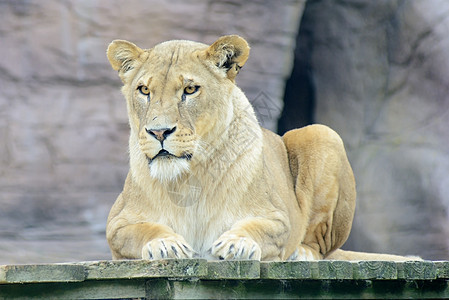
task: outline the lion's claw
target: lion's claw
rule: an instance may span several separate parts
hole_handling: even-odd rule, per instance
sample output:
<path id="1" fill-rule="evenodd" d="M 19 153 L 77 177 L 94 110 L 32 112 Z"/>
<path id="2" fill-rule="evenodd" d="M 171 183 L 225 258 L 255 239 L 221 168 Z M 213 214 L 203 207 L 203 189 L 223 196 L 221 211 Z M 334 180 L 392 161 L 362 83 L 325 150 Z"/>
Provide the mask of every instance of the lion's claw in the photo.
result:
<path id="1" fill-rule="evenodd" d="M 261 249 L 259 245 L 252 239 L 248 237 L 240 237 L 233 235 L 228 235 L 226 234 L 221 237 L 214 243 L 210 249 L 210 253 L 214 256 L 221 260 L 238 259 L 248 259 L 261 260 Z"/>
<path id="2" fill-rule="evenodd" d="M 182 241 L 173 238 L 166 238 L 164 239 L 156 239 L 149 242 L 142 248 L 142 259 L 155 260 L 169 258 L 194 258 L 197 254 L 188 244 Z"/>

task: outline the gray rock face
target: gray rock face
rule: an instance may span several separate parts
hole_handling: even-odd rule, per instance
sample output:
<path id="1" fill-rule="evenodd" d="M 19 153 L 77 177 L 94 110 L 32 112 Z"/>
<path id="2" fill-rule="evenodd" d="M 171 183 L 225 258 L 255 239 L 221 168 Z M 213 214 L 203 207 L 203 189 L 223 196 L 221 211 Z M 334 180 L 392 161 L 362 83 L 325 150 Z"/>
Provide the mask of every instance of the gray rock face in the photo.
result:
<path id="1" fill-rule="evenodd" d="M 417 254 L 428 259 L 449 259 L 448 211 L 449 207 L 449 67 L 449 3 L 445 1 L 347 1 L 309 1 L 304 12 L 299 39 L 303 65 L 310 66 L 310 71 L 306 77 L 313 85 L 312 101 L 315 106 L 313 121 L 329 125 L 340 133 L 345 142 L 356 177 L 358 194 L 356 215 L 351 236 L 345 247 L 349 249 L 404 254 Z"/>
<path id="2" fill-rule="evenodd" d="M 130 40 L 145 48 L 170 39 L 187 39 L 211 43 L 220 35 L 237 33 L 245 37 L 252 44 L 251 57 L 236 80 L 254 104 L 263 126 L 274 129 L 281 110 L 285 80 L 290 73 L 296 34 L 305 0 L 275 1 L 162 1 L 16 0 L 0 2 L 0 194 L 0 264 L 109 259 L 110 253 L 103 233 L 108 212 L 121 189 L 128 169 L 127 152 L 128 125 L 124 100 L 119 90 L 121 83 L 104 56 L 107 45 L 115 38 Z M 429 259 L 449 259 L 449 215 L 449 50 L 449 2 L 442 0 L 367 0 L 311 1 L 307 3 L 299 38 L 302 90 L 294 107 L 287 103 L 285 128 L 315 122 L 327 124 L 339 132 L 345 142 L 358 184 L 358 205 L 352 233 L 345 247 L 349 249 L 419 255 Z"/>
<path id="3" fill-rule="evenodd" d="M 106 219 L 110 208 L 121 190 L 128 169 L 127 142 L 129 132 L 125 102 L 120 92 L 120 80 L 107 61 L 105 53 L 108 44 L 114 39 L 127 39 L 144 48 L 149 48 L 162 41 L 174 39 L 186 39 L 211 43 L 224 34 L 240 34 L 248 40 L 252 47 L 250 59 L 237 79 L 238 83 L 254 103 L 264 126 L 274 129 L 281 108 L 284 80 L 290 73 L 297 29 L 304 4 L 303 0 L 285 1 L 163 1 L 159 0 L 145 1 L 89 1 L 18 0 L 0 2 L 0 147 L 0 263 L 30 263 L 81 260 L 108 259 L 110 254 L 104 235 Z"/>

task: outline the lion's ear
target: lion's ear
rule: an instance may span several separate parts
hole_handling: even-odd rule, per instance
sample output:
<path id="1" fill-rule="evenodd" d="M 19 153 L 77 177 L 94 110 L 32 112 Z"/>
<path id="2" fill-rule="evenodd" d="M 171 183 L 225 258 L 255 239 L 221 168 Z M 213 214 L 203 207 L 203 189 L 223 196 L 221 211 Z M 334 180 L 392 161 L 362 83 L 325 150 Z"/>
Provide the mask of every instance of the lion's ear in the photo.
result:
<path id="1" fill-rule="evenodd" d="M 123 81 L 123 75 L 127 72 L 135 68 L 139 61 L 139 58 L 144 51 L 132 43 L 124 40 L 114 40 L 109 46 L 107 50 L 107 56 L 110 63 L 113 69 L 119 71 L 119 74 Z"/>
<path id="2" fill-rule="evenodd" d="M 237 35 L 228 35 L 221 37 L 210 46 L 206 51 L 206 59 L 210 59 L 217 67 L 225 69 L 227 74 L 227 77 L 233 81 L 240 70 L 246 62 L 249 56 L 250 48 L 246 40 L 241 37 Z"/>

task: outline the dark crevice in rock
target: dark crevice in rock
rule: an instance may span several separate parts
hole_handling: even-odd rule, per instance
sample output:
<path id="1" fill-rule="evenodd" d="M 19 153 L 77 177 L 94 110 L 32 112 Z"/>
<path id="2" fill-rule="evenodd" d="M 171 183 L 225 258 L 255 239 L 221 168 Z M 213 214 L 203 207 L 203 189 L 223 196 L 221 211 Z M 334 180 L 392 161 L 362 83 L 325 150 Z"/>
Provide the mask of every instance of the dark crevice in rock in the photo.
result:
<path id="1" fill-rule="evenodd" d="M 296 47 L 294 55 L 294 64 L 290 78 L 287 80 L 284 95 L 284 107 L 280 118 L 278 122 L 278 134 L 282 134 L 289 130 L 314 123 L 315 95 L 315 88 L 312 73 L 312 61 L 313 33 L 306 24 L 310 21 L 307 15 L 308 5 L 306 4 L 303 16 L 299 25 L 299 32 L 296 41 Z"/>

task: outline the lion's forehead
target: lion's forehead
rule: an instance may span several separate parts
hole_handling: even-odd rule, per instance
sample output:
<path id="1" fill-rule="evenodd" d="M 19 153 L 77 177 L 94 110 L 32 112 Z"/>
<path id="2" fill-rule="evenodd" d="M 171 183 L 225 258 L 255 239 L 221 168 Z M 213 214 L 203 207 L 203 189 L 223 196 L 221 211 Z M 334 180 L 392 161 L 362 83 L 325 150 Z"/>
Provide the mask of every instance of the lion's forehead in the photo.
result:
<path id="1" fill-rule="evenodd" d="M 203 44 L 189 41 L 169 41 L 160 44 L 149 50 L 147 50 L 149 55 L 142 67 L 137 77 L 138 81 L 145 83 L 145 81 L 163 82 L 177 82 L 181 85 L 184 81 L 195 80 L 199 74 L 197 69 L 201 67 L 196 55 L 194 55 L 197 50 L 203 49 L 208 46 Z"/>
<path id="2" fill-rule="evenodd" d="M 154 47 L 153 50 L 157 52 L 166 52 L 173 53 L 174 51 L 178 51 L 179 49 L 183 51 L 193 51 L 202 49 L 206 49 L 208 46 L 202 43 L 194 42 L 195 41 L 181 40 L 172 40 L 170 41 L 162 42 Z"/>
<path id="3" fill-rule="evenodd" d="M 193 54 L 198 50 L 205 49 L 206 45 L 198 43 L 187 41 L 170 41 L 158 45 L 153 48 L 149 50 L 149 56 L 147 61 L 151 63 L 161 63 L 165 65 L 177 65 L 186 64 L 194 58 Z"/>

